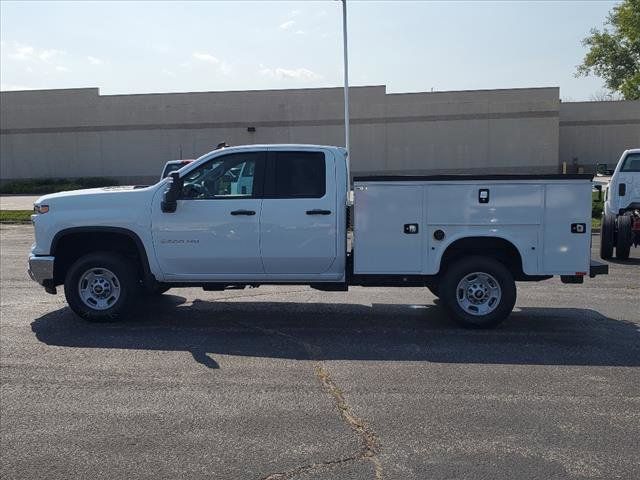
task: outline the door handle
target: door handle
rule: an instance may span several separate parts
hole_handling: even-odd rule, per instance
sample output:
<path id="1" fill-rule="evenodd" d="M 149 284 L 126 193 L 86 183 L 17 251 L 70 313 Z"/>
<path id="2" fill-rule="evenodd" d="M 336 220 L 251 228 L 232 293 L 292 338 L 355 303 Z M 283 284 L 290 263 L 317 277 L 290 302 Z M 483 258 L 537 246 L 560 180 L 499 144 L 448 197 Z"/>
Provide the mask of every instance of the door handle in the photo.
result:
<path id="1" fill-rule="evenodd" d="M 256 212 L 251 210 L 234 210 L 236 211 L 231 211 L 230 214 L 235 216 L 238 215 L 242 215 L 251 216 L 256 214 Z"/>
<path id="2" fill-rule="evenodd" d="M 332 211 L 328 210 L 318 209 L 312 209 L 314 210 L 310 210 L 306 211 L 306 214 L 309 215 L 330 215 Z"/>

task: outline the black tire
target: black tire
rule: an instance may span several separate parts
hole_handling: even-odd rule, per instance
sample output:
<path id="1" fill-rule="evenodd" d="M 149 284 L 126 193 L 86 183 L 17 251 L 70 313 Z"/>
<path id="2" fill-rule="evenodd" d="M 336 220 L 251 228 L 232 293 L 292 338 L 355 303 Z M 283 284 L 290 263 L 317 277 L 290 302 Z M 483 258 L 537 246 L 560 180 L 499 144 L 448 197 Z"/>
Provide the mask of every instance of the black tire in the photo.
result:
<path id="1" fill-rule="evenodd" d="M 170 290 L 171 286 L 161 285 L 157 285 L 153 287 L 153 288 L 145 290 L 146 295 L 150 296 L 151 297 L 155 297 L 160 296 Z"/>
<path id="2" fill-rule="evenodd" d="M 617 228 L 616 251 L 616 258 L 620 260 L 627 260 L 630 255 L 630 249 L 633 242 L 632 219 L 629 215 L 622 215 L 617 217 Z"/>
<path id="3" fill-rule="evenodd" d="M 78 316 L 87 321 L 94 322 L 113 322 L 121 319 L 135 300 L 139 291 L 139 281 L 135 269 L 127 259 L 116 253 L 110 252 L 98 252 L 85 255 L 72 264 L 67 272 L 64 285 L 66 300 L 70 307 Z M 96 269 L 97 272 L 103 272 L 97 276 L 105 279 L 110 288 L 118 288 L 118 296 L 112 295 L 113 304 L 109 305 L 109 298 L 103 299 L 107 304 L 104 309 L 92 308 L 82 298 L 80 292 L 80 280 L 90 269 Z M 88 286 L 84 291 L 90 291 Z"/>
<path id="4" fill-rule="evenodd" d="M 439 290 L 440 292 L 440 290 L 438 285 L 427 285 L 427 288 L 435 297 L 439 298 L 440 296 Z"/>
<path id="5" fill-rule="evenodd" d="M 600 237 L 600 254 L 601 258 L 607 260 L 612 258 L 614 249 L 615 240 L 616 218 L 614 215 L 609 214 L 605 214 L 602 218 Z"/>
<path id="6" fill-rule="evenodd" d="M 512 274 L 508 268 L 497 260 L 492 258 L 477 256 L 470 256 L 458 260 L 447 268 L 440 285 L 441 298 L 444 305 L 456 322 L 466 328 L 489 328 L 494 327 L 506 319 L 512 311 L 516 301 L 516 285 Z M 491 283 L 495 280 L 499 287 L 500 293 L 499 299 L 494 297 L 495 305 L 487 304 L 492 309 L 485 314 L 474 314 L 462 307 L 458 301 L 458 284 L 466 277 L 476 272 L 486 274 L 492 278 Z M 469 309 L 477 308 L 474 304 Z M 487 302 L 491 302 L 492 298 L 488 298 Z"/>

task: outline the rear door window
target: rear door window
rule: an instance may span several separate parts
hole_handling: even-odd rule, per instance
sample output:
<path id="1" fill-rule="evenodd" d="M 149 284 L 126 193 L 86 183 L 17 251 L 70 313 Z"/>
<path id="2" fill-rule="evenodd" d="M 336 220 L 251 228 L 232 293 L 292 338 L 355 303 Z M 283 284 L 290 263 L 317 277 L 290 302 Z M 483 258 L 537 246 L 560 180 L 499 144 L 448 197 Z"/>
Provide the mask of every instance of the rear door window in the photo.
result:
<path id="1" fill-rule="evenodd" d="M 326 173 L 325 154 L 320 152 L 288 151 L 286 152 L 273 152 L 268 169 L 265 196 L 276 198 L 320 198 L 324 196 L 326 191 Z"/>

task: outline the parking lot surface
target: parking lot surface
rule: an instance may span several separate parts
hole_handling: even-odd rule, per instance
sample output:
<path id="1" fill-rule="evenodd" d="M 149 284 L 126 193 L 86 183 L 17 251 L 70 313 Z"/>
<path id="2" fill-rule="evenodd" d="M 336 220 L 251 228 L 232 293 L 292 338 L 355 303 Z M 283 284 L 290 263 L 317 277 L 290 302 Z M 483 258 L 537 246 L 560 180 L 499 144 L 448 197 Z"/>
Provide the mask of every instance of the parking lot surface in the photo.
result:
<path id="1" fill-rule="evenodd" d="M 9 210 L 32 210 L 34 202 L 42 195 L 0 195 L 0 209 Z"/>
<path id="2" fill-rule="evenodd" d="M 62 292 L 52 297 L 27 278 L 25 260 L 32 237 L 31 226 L 4 226 L 0 228 L 0 247 L 1 477 L 16 479 L 116 478 L 299 479 L 639 479 L 638 437 L 640 430 L 640 255 L 624 263 L 610 263 L 610 275 L 586 280 L 584 285 L 562 285 L 558 279 L 519 285 L 517 308 L 508 321 L 493 331 L 467 331 L 454 326 L 426 288 L 353 288 L 347 293 L 325 293 L 298 286 L 207 293 L 198 288 L 172 290 L 161 299 L 143 301 L 129 321 L 115 324 L 88 324 L 76 318 L 66 306 Z"/>

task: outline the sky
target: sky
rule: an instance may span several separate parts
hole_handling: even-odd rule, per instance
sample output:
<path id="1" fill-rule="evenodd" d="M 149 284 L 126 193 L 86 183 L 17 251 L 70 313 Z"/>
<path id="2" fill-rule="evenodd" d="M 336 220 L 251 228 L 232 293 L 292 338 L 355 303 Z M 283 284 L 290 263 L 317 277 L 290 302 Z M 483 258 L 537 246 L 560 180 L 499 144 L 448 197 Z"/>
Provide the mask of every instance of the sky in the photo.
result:
<path id="1" fill-rule="evenodd" d="M 101 94 L 111 94 L 333 87 L 343 85 L 342 30 L 342 9 L 339 0 L 307 1 L 94 2 L 0 1 L 0 90 L 99 87 Z M 580 43 L 593 27 L 601 28 L 615 1 L 551 1 L 453 2 L 348 0 L 349 72 L 351 85 L 386 85 L 388 92 L 438 91 L 559 86 L 563 101 L 589 100 L 603 90 L 603 81 L 597 77 L 575 78 L 575 70 L 587 51 Z"/>

